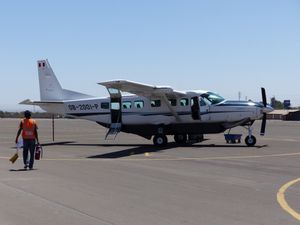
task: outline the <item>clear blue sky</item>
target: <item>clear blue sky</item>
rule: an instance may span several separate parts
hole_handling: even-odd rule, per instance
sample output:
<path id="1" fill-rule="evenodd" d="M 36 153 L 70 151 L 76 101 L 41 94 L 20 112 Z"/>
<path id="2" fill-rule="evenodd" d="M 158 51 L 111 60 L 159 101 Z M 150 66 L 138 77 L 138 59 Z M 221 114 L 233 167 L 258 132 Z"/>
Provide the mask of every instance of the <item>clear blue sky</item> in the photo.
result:
<path id="1" fill-rule="evenodd" d="M 293 106 L 300 105 L 300 0 L 294 0 L 146 0 L 124 0 L 46 1 L 23 0 L 0 1 L 0 68 L 1 84 L 0 110 L 23 110 L 17 103 L 28 98 L 39 101 L 39 93 L 36 60 L 47 58 L 64 88 L 78 91 L 97 96 L 107 96 L 106 88 L 95 84 L 101 81 L 121 78 L 149 84 L 173 86 L 176 90 L 200 89 L 216 91 L 227 99 L 237 99 L 239 91 L 249 99 L 260 101 L 260 87 L 264 86 L 267 90 L 268 99 L 273 96 L 280 100 L 291 99 Z"/>

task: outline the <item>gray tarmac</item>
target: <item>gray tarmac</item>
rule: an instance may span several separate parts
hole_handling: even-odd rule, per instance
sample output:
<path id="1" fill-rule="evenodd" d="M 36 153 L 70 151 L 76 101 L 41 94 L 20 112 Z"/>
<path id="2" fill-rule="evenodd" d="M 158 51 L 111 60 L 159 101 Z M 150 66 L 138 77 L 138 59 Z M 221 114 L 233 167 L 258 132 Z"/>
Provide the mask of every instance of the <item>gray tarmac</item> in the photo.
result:
<path id="1" fill-rule="evenodd" d="M 0 217 L 1 225 L 178 225 L 266 225 L 299 224 L 299 220 L 291 215 L 291 211 L 300 212 L 300 183 L 294 183 L 283 193 L 289 208 L 285 210 L 277 201 L 277 194 L 283 185 L 300 177 L 300 122 L 268 121 L 266 137 L 259 137 L 260 121 L 256 122 L 254 133 L 257 138 L 257 147 L 245 147 L 244 141 L 240 144 L 226 144 L 222 134 L 204 136 L 209 140 L 193 145 L 178 148 L 173 142 L 173 138 L 169 137 L 170 144 L 164 148 L 153 147 L 151 140 L 146 140 L 135 135 L 120 133 L 114 141 L 104 141 L 106 130 L 92 121 L 56 119 L 55 127 L 56 131 L 55 142 L 52 141 L 51 130 L 51 120 L 38 120 L 40 138 L 44 151 L 43 159 L 35 162 L 33 171 L 24 171 L 21 157 L 13 165 L 8 159 L 15 153 L 14 142 L 19 120 L 15 119 L 0 119 Z M 243 133 L 243 139 L 246 135 L 246 130 L 236 129 L 231 132 Z"/>

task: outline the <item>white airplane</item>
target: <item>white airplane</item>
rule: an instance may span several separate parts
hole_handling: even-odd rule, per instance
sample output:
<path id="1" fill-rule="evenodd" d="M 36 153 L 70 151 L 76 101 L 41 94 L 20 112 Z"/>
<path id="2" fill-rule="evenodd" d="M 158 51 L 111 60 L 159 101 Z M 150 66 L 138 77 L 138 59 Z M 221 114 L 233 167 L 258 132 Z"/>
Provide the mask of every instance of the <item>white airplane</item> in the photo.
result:
<path id="1" fill-rule="evenodd" d="M 55 75 L 47 59 L 37 61 L 40 90 L 40 101 L 32 101 L 28 99 L 20 103 L 27 105 L 37 105 L 47 112 L 57 114 L 94 121 L 103 126 L 109 128 L 107 133 L 105 139 L 114 139 L 119 132 L 133 133 L 148 139 L 153 138 L 154 145 L 161 146 L 167 145 L 168 140 L 166 135 L 173 135 L 176 143 L 183 144 L 188 142 L 193 143 L 202 141 L 204 134 L 220 133 L 237 126 L 244 126 L 248 131 L 248 135 L 244 142 L 249 146 L 254 146 L 256 143 L 256 139 L 252 134 L 252 126 L 255 120 L 262 119 L 261 132 L 264 136 L 266 123 L 266 114 L 274 110 L 267 103 L 265 89 L 262 87 L 262 103 L 257 103 L 250 101 L 229 101 L 214 92 L 204 91 L 189 91 L 183 92 L 174 90 L 170 87 L 164 86 L 153 86 L 125 80 L 116 80 L 98 83 L 108 88 L 107 89 L 111 97 L 100 98 L 68 90 L 62 88 Z M 121 91 L 132 94 L 122 96 Z"/>

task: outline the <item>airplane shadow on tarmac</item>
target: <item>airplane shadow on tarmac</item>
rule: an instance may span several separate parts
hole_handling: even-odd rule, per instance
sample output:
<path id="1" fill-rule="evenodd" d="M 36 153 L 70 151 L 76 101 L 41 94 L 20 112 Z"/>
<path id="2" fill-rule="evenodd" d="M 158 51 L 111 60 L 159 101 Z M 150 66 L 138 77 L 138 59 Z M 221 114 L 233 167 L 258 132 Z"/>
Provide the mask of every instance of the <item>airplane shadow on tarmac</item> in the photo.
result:
<path id="1" fill-rule="evenodd" d="M 128 157 L 134 155 L 141 155 L 141 154 L 157 152 L 164 151 L 170 149 L 174 149 L 179 146 L 170 144 L 164 147 L 158 147 L 151 145 L 142 145 L 136 146 L 136 144 L 134 148 L 131 148 L 114 152 L 96 155 L 87 157 L 88 158 L 95 158 L 93 159 L 100 158 L 108 158 L 106 159 L 113 158 L 119 158 Z M 114 145 L 110 145 L 110 147 L 116 146 Z M 120 146 L 124 146 L 122 145 L 117 145 Z"/>
<path id="2" fill-rule="evenodd" d="M 46 143 L 41 145 L 43 146 L 60 145 L 86 147 L 126 147 L 126 149 L 108 153 L 89 156 L 87 158 L 93 159 L 102 158 L 110 159 L 117 158 L 121 158 L 128 157 L 134 155 L 141 155 L 147 153 L 159 152 L 169 150 L 175 149 L 179 147 L 190 148 L 200 148 L 198 149 L 205 148 L 243 148 L 247 149 L 251 148 L 258 149 L 268 147 L 268 145 L 263 145 L 259 146 L 259 145 L 253 147 L 249 147 L 245 145 L 227 144 L 220 144 L 222 145 L 214 144 L 205 144 L 190 145 L 192 144 L 184 145 L 179 145 L 174 142 L 169 143 L 167 146 L 162 147 L 158 147 L 151 144 L 139 144 L 141 145 L 133 144 L 86 144 L 78 143 L 71 141 L 66 142 Z"/>
<path id="3" fill-rule="evenodd" d="M 89 158 L 121 158 L 130 156 L 135 155 L 139 155 L 147 153 L 157 152 L 164 151 L 171 149 L 174 149 L 179 147 L 192 148 L 242 148 L 240 147 L 250 148 L 246 146 L 236 145 L 213 145 L 215 144 L 207 145 L 188 145 L 180 146 L 175 143 L 169 143 L 167 146 L 163 147 L 157 147 L 152 145 L 148 145 L 138 146 L 134 148 L 127 149 L 114 152 L 97 155 L 86 157 Z M 263 148 L 268 146 L 266 145 L 262 145 L 264 146 L 256 146 L 251 148 Z M 117 146 L 115 145 L 104 145 L 110 147 Z M 125 146 L 123 145 L 116 145 L 119 146 Z"/>

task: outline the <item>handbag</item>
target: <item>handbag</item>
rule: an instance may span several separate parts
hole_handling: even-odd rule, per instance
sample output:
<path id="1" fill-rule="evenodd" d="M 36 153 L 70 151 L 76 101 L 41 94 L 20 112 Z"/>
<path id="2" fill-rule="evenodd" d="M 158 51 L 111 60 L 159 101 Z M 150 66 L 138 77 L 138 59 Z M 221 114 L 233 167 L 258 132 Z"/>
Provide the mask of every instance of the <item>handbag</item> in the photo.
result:
<path id="1" fill-rule="evenodd" d="M 40 160 L 41 159 L 43 154 L 43 150 L 41 145 L 37 145 L 35 149 L 35 160 Z"/>

